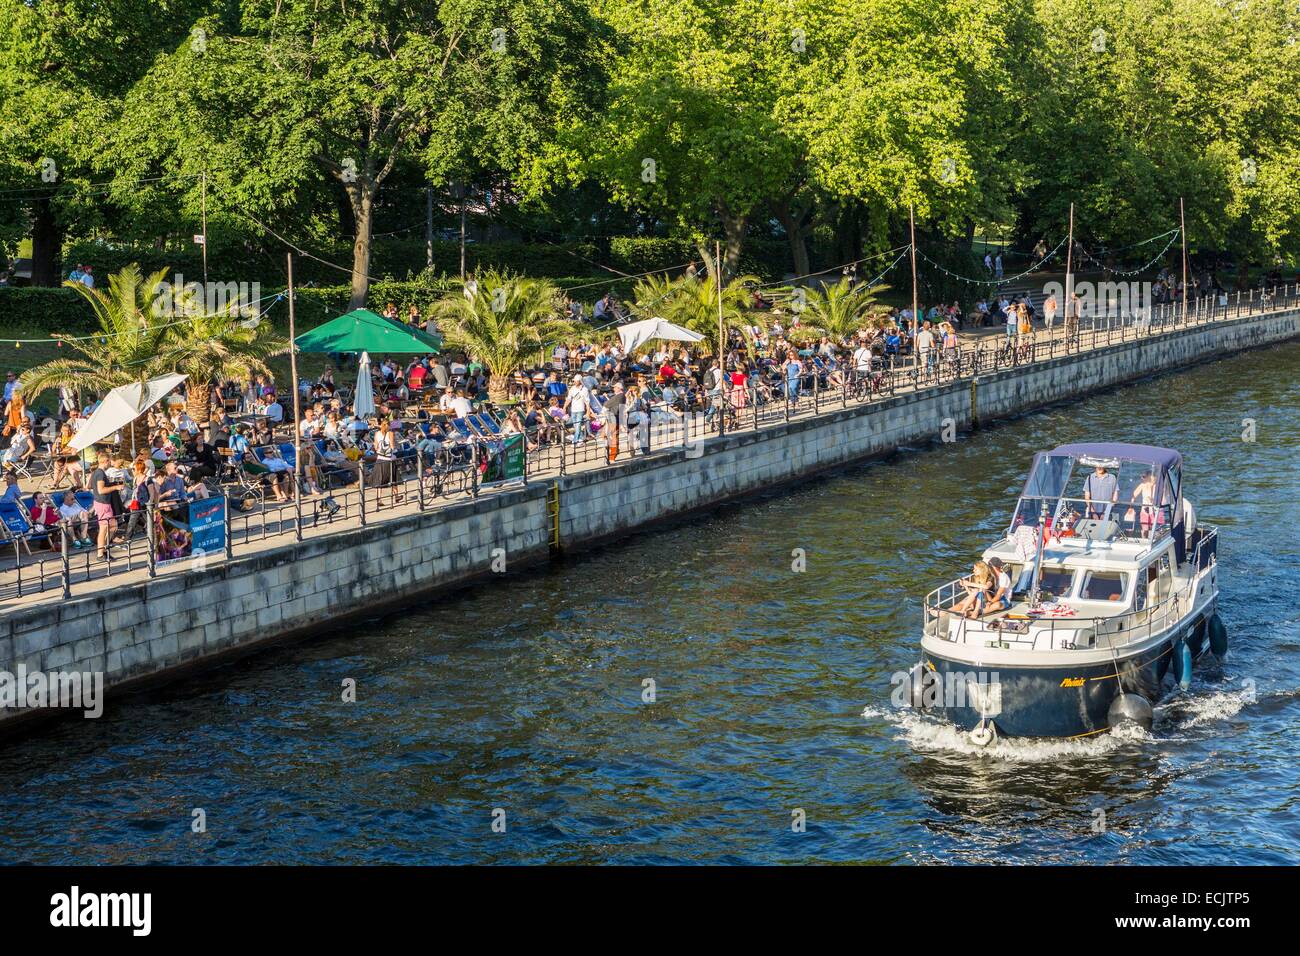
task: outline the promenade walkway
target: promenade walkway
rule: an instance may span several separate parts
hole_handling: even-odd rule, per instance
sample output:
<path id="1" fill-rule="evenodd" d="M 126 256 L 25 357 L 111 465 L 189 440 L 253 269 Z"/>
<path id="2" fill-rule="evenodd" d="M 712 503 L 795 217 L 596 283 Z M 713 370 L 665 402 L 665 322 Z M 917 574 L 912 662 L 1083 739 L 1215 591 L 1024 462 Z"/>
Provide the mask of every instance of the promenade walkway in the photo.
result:
<path id="1" fill-rule="evenodd" d="M 150 543 L 144 535 L 118 548 L 111 564 L 96 560 L 89 549 L 66 554 L 34 551 L 32 555 L 8 541 L 0 565 L 0 616 L 17 609 L 133 584 L 183 569 L 251 556 L 294 543 L 296 534 L 307 540 L 389 522 L 421 512 L 437 512 L 477 498 L 488 498 L 520 484 L 483 488 L 466 472 L 434 494 L 411 477 L 398 487 L 403 500 L 392 505 L 392 489 L 339 489 L 328 496 L 338 510 L 331 516 L 322 511 L 326 496 L 303 497 L 299 503 L 265 505 L 251 512 L 230 514 L 226 553 L 202 555 L 159 567 L 150 558 Z M 1186 315 L 1174 307 L 1160 310 L 1150 319 L 1099 320 L 1089 328 L 1087 318 L 1076 339 L 1070 341 L 1060 320 L 1051 332 L 1041 329 L 1015 349 L 1005 348 L 1005 332 L 996 328 L 966 333 L 957 362 L 940 362 L 929 371 L 910 364 L 882 374 L 876 384 L 802 393 L 796 402 L 778 399 L 767 404 L 727 409 L 726 432 L 760 430 L 881 401 L 920 390 L 938 388 L 979 375 L 1082 354 L 1155 335 L 1284 312 L 1300 305 L 1296 287 L 1285 287 L 1262 302 L 1258 297 L 1225 305 L 1207 300 L 1190 305 Z M 568 440 L 528 453 L 527 484 L 552 482 L 561 477 L 608 468 L 604 443 L 592 440 L 575 447 Z M 718 415 L 707 421 L 697 415 L 675 430 L 653 430 L 643 456 L 665 455 L 718 435 Z M 624 439 L 616 466 L 632 458 L 631 441 Z"/>

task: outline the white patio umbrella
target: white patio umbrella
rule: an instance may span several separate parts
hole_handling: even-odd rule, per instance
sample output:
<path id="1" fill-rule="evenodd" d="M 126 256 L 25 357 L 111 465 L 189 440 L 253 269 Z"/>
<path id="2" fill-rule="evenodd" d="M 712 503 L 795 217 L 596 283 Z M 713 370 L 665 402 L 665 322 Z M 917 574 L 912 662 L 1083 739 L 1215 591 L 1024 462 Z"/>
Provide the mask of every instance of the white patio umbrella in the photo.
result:
<path id="1" fill-rule="evenodd" d="M 363 351 L 361 355 L 358 380 L 353 402 L 354 412 L 357 418 L 366 418 L 374 414 L 376 409 L 374 402 L 370 360 L 367 352 Z"/>
<path id="2" fill-rule="evenodd" d="M 70 442 L 69 448 L 80 451 L 117 432 L 134 420 L 170 392 L 188 376 L 176 373 L 162 376 L 142 383 L 133 383 L 112 389 Z"/>
<path id="3" fill-rule="evenodd" d="M 703 335 L 676 325 L 660 317 L 649 319 L 620 326 L 618 330 L 624 352 L 629 354 L 646 342 L 655 339 L 690 342 L 697 342 L 703 339 Z"/>

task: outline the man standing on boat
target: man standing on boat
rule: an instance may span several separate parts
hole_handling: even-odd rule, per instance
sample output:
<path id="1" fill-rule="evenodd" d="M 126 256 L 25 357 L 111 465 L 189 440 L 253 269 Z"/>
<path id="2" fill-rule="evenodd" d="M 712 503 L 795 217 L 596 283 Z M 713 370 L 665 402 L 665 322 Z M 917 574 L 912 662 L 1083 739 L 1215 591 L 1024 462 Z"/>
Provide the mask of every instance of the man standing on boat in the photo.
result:
<path id="1" fill-rule="evenodd" d="M 1118 484 L 1115 476 L 1110 474 L 1104 466 L 1098 465 L 1093 473 L 1085 481 L 1083 490 L 1085 501 L 1089 504 L 1088 513 L 1090 518 L 1100 519 L 1104 517 L 1111 506 L 1118 501 Z"/>

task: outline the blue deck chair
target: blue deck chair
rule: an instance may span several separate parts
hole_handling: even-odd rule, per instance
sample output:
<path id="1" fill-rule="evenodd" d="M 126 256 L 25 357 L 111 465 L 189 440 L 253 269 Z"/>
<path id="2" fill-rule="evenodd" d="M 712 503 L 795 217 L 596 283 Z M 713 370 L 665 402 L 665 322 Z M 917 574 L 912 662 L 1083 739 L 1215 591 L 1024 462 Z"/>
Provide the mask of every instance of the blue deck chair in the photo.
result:
<path id="1" fill-rule="evenodd" d="M 3 525 L 6 536 L 15 547 L 16 551 L 20 543 L 31 553 L 30 542 L 35 541 L 47 541 L 49 537 L 46 533 L 38 534 L 32 533 L 32 526 L 28 516 L 30 512 L 24 511 L 21 502 L 7 501 L 0 501 L 0 521 Z"/>
<path id="2" fill-rule="evenodd" d="M 459 437 L 465 440 L 470 440 L 475 437 L 465 419 L 457 418 L 450 422 Z"/>
<path id="3" fill-rule="evenodd" d="M 500 436 L 501 430 L 497 422 L 488 413 L 480 413 L 470 417 L 471 424 L 475 424 L 485 436 Z"/>

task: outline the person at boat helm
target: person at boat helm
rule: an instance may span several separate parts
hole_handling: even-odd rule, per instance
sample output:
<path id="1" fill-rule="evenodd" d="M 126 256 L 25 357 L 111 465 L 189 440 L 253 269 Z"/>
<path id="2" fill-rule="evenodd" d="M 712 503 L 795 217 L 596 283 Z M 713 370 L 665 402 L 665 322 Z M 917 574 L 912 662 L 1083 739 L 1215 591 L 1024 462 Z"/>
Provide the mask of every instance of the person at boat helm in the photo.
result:
<path id="1" fill-rule="evenodd" d="M 1118 485 L 1116 477 L 1108 472 L 1106 467 L 1098 465 L 1093 473 L 1085 479 L 1083 490 L 1085 500 L 1088 504 L 1088 513 L 1090 518 L 1099 519 L 1104 518 L 1110 506 L 1118 501 Z"/>
<path id="2" fill-rule="evenodd" d="M 1012 582 L 1009 574 L 1000 558 L 994 557 L 989 560 L 988 565 L 992 573 L 995 585 L 993 594 L 983 612 L 990 613 L 1009 609 L 1012 596 Z"/>

